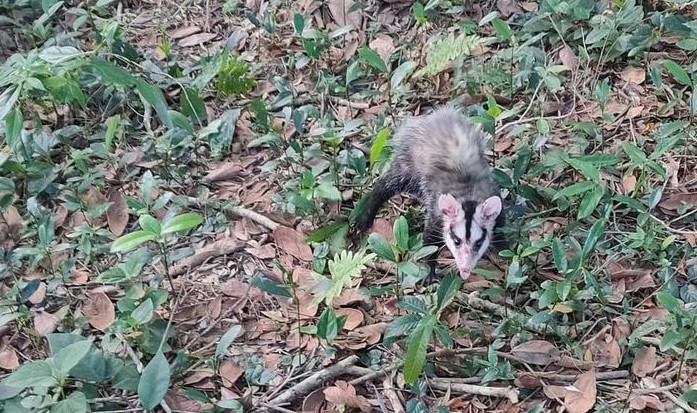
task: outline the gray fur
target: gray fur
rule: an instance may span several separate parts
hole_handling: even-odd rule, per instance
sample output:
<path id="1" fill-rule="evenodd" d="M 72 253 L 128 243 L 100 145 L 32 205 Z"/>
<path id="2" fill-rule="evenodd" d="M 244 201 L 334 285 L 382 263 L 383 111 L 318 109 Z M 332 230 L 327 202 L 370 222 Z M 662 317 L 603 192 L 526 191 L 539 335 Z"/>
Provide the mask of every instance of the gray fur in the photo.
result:
<path id="1" fill-rule="evenodd" d="M 417 197 L 426 210 L 424 238 L 426 244 L 443 245 L 445 240 L 452 252 L 454 247 L 443 232 L 443 215 L 438 206 L 439 195 L 450 194 L 460 203 L 465 211 L 465 220 L 459 228 L 466 228 L 468 236 L 472 225 L 474 209 L 490 196 L 499 196 L 499 191 L 494 182 L 490 167 L 484 154 L 488 136 L 476 125 L 471 124 L 464 115 L 450 105 L 438 109 L 427 115 L 409 118 L 398 128 L 393 141 L 394 154 L 388 170 L 375 182 L 374 189 L 368 196 L 368 210 L 355 222 L 356 229 L 363 231 L 371 225 L 380 207 L 393 196 L 399 193 L 409 193 Z M 476 227 L 472 232 L 479 235 L 488 233 Z M 489 228 L 486 246 L 488 246 L 493 228 Z M 430 260 L 433 275 L 435 255 Z M 500 225 L 500 218 L 495 224 Z"/>

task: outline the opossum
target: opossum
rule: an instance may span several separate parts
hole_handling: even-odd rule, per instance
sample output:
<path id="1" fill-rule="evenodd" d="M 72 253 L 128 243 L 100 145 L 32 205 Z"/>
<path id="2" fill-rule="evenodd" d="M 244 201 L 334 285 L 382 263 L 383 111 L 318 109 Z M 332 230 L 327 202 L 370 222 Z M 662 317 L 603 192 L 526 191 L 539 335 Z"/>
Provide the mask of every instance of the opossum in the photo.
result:
<path id="1" fill-rule="evenodd" d="M 445 105 L 424 116 L 411 117 L 404 121 L 396 131 L 393 141 L 393 157 L 387 170 L 375 181 L 373 189 L 362 201 L 363 209 L 353 223 L 354 231 L 362 232 L 371 227 L 378 211 L 385 202 L 398 193 L 408 193 L 414 195 L 425 208 L 424 231 L 424 244 L 442 247 L 444 243 L 452 254 L 461 278 L 467 280 L 472 270 L 490 246 L 496 229 L 504 224 L 500 191 L 494 181 L 492 172 L 484 154 L 487 136 L 478 125 L 471 124 L 466 117 L 451 105 Z M 438 251 L 427 258 L 430 269 L 429 279 L 435 275 L 435 267 Z"/>

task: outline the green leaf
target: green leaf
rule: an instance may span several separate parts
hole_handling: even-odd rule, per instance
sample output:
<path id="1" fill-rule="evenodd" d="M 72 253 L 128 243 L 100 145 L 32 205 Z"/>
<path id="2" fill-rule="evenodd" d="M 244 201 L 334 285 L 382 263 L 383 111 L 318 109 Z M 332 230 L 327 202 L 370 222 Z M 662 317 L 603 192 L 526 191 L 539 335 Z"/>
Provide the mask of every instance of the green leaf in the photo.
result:
<path id="1" fill-rule="evenodd" d="M 382 128 L 378 133 L 371 147 L 370 152 L 369 159 L 371 166 L 374 166 L 376 161 L 378 160 L 384 148 L 385 144 L 387 140 L 390 136 L 390 132 L 388 128 Z"/>
<path id="2" fill-rule="evenodd" d="M 154 409 L 164 398 L 170 384 L 170 366 L 161 350 L 159 350 L 156 354 L 143 370 L 138 386 L 138 394 L 141 405 L 148 410 Z"/>
<path id="3" fill-rule="evenodd" d="M 591 215 L 595 210 L 600 202 L 605 193 L 604 186 L 596 185 L 593 189 L 586 193 L 585 195 L 581 200 L 579 207 L 577 218 L 578 220 L 584 219 Z"/>
<path id="4" fill-rule="evenodd" d="M 66 398 L 53 405 L 51 409 L 51 413 L 84 413 L 89 411 L 86 396 L 80 391 L 75 391 Z"/>
<path id="5" fill-rule="evenodd" d="M 7 378 L 2 383 L 10 387 L 23 390 L 23 389 L 36 386 L 51 387 L 56 386 L 58 383 L 57 379 L 53 376 L 53 371 L 50 363 L 45 360 L 39 360 L 37 361 L 33 361 L 23 364 Z"/>
<path id="6" fill-rule="evenodd" d="M 160 89 L 141 79 L 136 79 L 135 86 L 138 91 L 145 100 L 154 108 L 160 119 L 166 128 L 171 130 L 174 126 L 169 113 L 169 108 L 166 102 L 164 95 Z"/>
<path id="7" fill-rule="evenodd" d="M 301 35 L 303 32 L 305 25 L 305 20 L 303 15 L 298 13 L 294 14 L 293 22 L 294 28 L 297 35 Z"/>
<path id="8" fill-rule="evenodd" d="M 194 89 L 184 88 L 180 96 L 180 109 L 183 114 L 200 125 L 202 125 L 206 119 L 207 116 L 205 104 L 198 91 Z"/>
<path id="9" fill-rule="evenodd" d="M 293 297 L 293 296 L 288 286 L 282 283 L 277 283 L 270 279 L 260 274 L 258 274 L 251 279 L 250 284 L 253 287 L 258 288 L 263 291 L 269 294 L 277 296 L 289 298 Z"/>
<path id="10" fill-rule="evenodd" d="M 409 229 L 407 219 L 400 215 L 395 221 L 393 225 L 393 234 L 398 246 L 405 251 L 408 249 L 409 235 Z"/>
<path id="11" fill-rule="evenodd" d="M 366 264 L 370 262 L 375 258 L 375 254 L 367 254 L 362 250 L 356 253 L 344 250 L 339 253 L 335 254 L 334 258 L 328 262 L 327 266 L 330 272 L 331 278 L 327 278 L 320 275 L 316 275 L 318 282 L 313 289 L 315 296 L 311 303 L 315 304 L 324 301 L 329 307 L 334 299 L 340 295 L 345 285 L 351 283 L 354 278 L 361 276 L 362 271 L 366 268 Z"/>
<path id="12" fill-rule="evenodd" d="M 397 307 L 423 315 L 425 315 L 427 312 L 426 304 L 420 298 L 412 296 L 405 296 L 398 302 Z"/>
<path id="13" fill-rule="evenodd" d="M 187 213 L 180 215 L 173 218 L 163 224 L 161 234 L 163 235 L 175 232 L 188 230 L 198 226 L 203 222 L 203 218 L 200 214 L 196 213 Z"/>
<path id="14" fill-rule="evenodd" d="M 4 120 L 7 114 L 13 109 L 15 104 L 19 98 L 21 90 L 21 88 L 15 86 L 11 86 L 6 89 L 0 95 L 0 121 Z"/>
<path id="15" fill-rule="evenodd" d="M 360 58 L 368 64 L 377 70 L 382 73 L 387 73 L 388 69 L 385 63 L 382 59 L 376 52 L 369 48 L 364 46 L 358 49 L 359 58 Z"/>
<path id="16" fill-rule="evenodd" d="M 410 384 L 414 383 L 418 378 L 421 372 L 426 359 L 427 349 L 436 320 L 434 316 L 429 315 L 423 318 L 414 331 L 410 338 L 405 358 L 404 367 L 404 379 L 405 383 Z"/>
<path id="17" fill-rule="evenodd" d="M 157 238 L 157 234 L 143 230 L 139 230 L 122 236 L 115 240 L 112 245 L 110 251 L 112 253 L 127 251 L 132 249 L 146 242 L 153 240 Z"/>
<path id="18" fill-rule="evenodd" d="M 510 26 L 504 21 L 497 17 L 491 21 L 493 27 L 500 36 L 506 40 L 509 40 L 512 36 L 512 32 Z"/>
<path id="19" fill-rule="evenodd" d="M 553 196 L 552 201 L 554 201 L 562 197 L 571 197 L 588 191 L 596 187 L 597 183 L 589 181 L 582 181 L 566 187 L 559 191 Z"/>
<path id="20" fill-rule="evenodd" d="M 692 86 L 692 80 L 686 70 L 674 61 L 669 59 L 667 59 L 662 62 L 663 65 L 668 71 L 673 78 L 680 83 L 687 86 Z"/>
<path id="21" fill-rule="evenodd" d="M 332 341 L 338 334 L 338 330 L 337 319 L 333 309 L 327 306 L 322 313 L 319 318 L 317 326 L 317 335 L 322 338 L 328 341 Z"/>
<path id="22" fill-rule="evenodd" d="M 154 310 L 154 305 L 153 300 L 149 298 L 144 301 L 137 307 L 132 311 L 130 315 L 139 325 L 143 325 L 149 321 L 153 318 Z"/>
<path id="23" fill-rule="evenodd" d="M 604 216 L 593 224 L 590 229 L 582 250 L 583 261 L 589 256 L 604 233 L 605 225 L 611 210 L 611 205 L 607 204 L 605 208 Z M 582 262 L 580 260 L 579 264 Z"/>
<path id="24" fill-rule="evenodd" d="M 411 256 L 414 261 L 417 261 L 434 253 L 438 251 L 438 247 L 434 245 L 428 245 L 421 248 L 415 253 Z"/>
<path id="25" fill-rule="evenodd" d="M 572 158 L 565 156 L 563 160 L 582 174 L 585 178 L 595 182 L 598 182 L 600 179 L 600 173 L 599 168 L 595 165 L 591 163 L 583 161 L 577 158 Z"/>
<path id="26" fill-rule="evenodd" d="M 105 148 L 107 152 L 111 152 L 111 147 L 115 136 L 120 119 L 120 117 L 118 114 L 108 118 L 106 122 L 107 126 L 107 130 L 105 134 Z"/>
<path id="27" fill-rule="evenodd" d="M 415 70 L 418 65 L 415 61 L 406 61 L 399 65 L 395 70 L 392 75 L 390 83 L 390 88 L 395 89 Z"/>
<path id="28" fill-rule="evenodd" d="M 242 413 L 244 412 L 244 408 L 242 404 L 238 401 L 233 399 L 228 399 L 224 400 L 221 400 L 216 402 L 216 406 L 220 407 L 222 409 L 232 410 L 233 413 Z"/>
<path id="29" fill-rule="evenodd" d="M 325 240 L 332 235 L 336 233 L 341 229 L 349 225 L 344 221 L 339 221 L 334 223 L 321 227 L 314 231 L 309 235 L 305 238 L 305 242 L 309 243 L 316 242 L 320 242 Z"/>
<path id="30" fill-rule="evenodd" d="M 383 341 L 388 341 L 388 339 L 404 335 L 407 335 L 415 329 L 422 318 L 421 314 L 411 313 L 396 318 L 391 322 L 387 326 L 384 333 Z"/>
<path id="31" fill-rule="evenodd" d="M 659 304 L 667 310 L 673 313 L 682 310 L 683 307 L 681 302 L 668 291 L 666 290 L 661 290 L 656 294 L 656 298 Z"/>
<path id="32" fill-rule="evenodd" d="M 20 139 L 23 126 L 23 118 L 21 110 L 18 108 L 14 108 L 8 115 L 5 120 L 6 124 L 6 139 L 7 145 L 11 148 L 15 148 Z"/>
<path id="33" fill-rule="evenodd" d="M 562 243 L 559 238 L 554 238 L 552 242 L 552 250 L 554 262 L 556 267 L 559 272 L 564 272 L 568 269 L 568 264 L 566 254 Z"/>
<path id="34" fill-rule="evenodd" d="M 161 226 L 159 222 L 153 217 L 147 214 L 145 214 L 139 217 L 139 224 L 143 230 L 152 233 L 159 235 L 161 231 Z"/>
<path id="35" fill-rule="evenodd" d="M 462 279 L 450 271 L 442 280 L 437 291 L 437 299 L 436 306 L 439 312 L 445 309 L 455 296 L 462 286 Z"/>
<path id="36" fill-rule="evenodd" d="M 58 351 L 53 358 L 53 364 L 58 371 L 65 376 L 67 376 L 68 372 L 82 360 L 86 356 L 90 349 L 92 342 L 88 340 L 83 340 L 67 346 Z"/>
<path id="37" fill-rule="evenodd" d="M 380 233 L 372 233 L 368 238 L 368 243 L 372 251 L 375 252 L 378 257 L 394 262 L 397 261 L 391 246 Z"/>
<path id="38" fill-rule="evenodd" d="M 215 351 L 216 358 L 222 357 L 225 353 L 234 340 L 239 336 L 242 330 L 242 325 L 236 324 L 231 327 L 220 339 L 216 347 L 216 353 Z"/>

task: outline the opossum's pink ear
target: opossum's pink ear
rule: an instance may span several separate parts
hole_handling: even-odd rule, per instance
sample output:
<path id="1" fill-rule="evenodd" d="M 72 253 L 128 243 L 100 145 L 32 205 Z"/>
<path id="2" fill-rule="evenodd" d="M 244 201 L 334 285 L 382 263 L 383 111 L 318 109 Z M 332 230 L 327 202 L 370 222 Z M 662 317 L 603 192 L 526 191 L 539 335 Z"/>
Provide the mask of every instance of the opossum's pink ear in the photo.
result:
<path id="1" fill-rule="evenodd" d="M 496 219 L 501 212 L 502 206 L 500 197 L 496 196 L 492 196 L 487 199 L 481 204 L 477 208 L 477 214 L 483 223 L 488 224 L 492 224 Z"/>
<path id="2" fill-rule="evenodd" d="M 440 194 L 438 202 L 438 207 L 443 215 L 445 220 L 452 222 L 457 220 L 461 218 L 463 214 L 462 205 L 450 194 Z"/>

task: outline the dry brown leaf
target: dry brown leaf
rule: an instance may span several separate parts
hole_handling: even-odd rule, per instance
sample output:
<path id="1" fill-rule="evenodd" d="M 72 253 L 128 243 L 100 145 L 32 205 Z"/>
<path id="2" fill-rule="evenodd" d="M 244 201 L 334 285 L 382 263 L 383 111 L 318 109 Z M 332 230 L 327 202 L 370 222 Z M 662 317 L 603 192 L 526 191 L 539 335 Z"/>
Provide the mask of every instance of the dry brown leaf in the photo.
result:
<path id="1" fill-rule="evenodd" d="M 183 383 L 186 385 L 190 385 L 198 383 L 205 379 L 211 378 L 215 375 L 214 371 L 208 368 L 204 368 L 195 371 L 184 379 Z"/>
<path id="2" fill-rule="evenodd" d="M 380 34 L 373 40 L 369 43 L 369 47 L 379 55 L 382 59 L 385 64 L 389 65 L 390 58 L 392 54 L 396 49 L 393 42 L 392 38 L 384 34 Z"/>
<path id="3" fill-rule="evenodd" d="M 15 350 L 11 346 L 7 346 L 0 351 L 0 369 L 10 370 L 10 371 L 14 370 L 19 367 L 19 362 L 18 357 Z"/>
<path id="4" fill-rule="evenodd" d="M 545 366 L 558 360 L 559 358 L 559 351 L 553 344 L 543 340 L 531 340 L 516 346 L 511 350 L 511 354 L 525 361 L 526 363 Z"/>
<path id="5" fill-rule="evenodd" d="M 0 218 L 0 229 L 3 229 L 0 233 L 0 243 L 6 239 L 6 235 L 15 242 L 19 241 L 22 231 L 24 227 L 24 223 L 17 209 L 13 206 L 9 206 L 2 212 L 2 216 Z"/>
<path id="6" fill-rule="evenodd" d="M 644 106 L 636 106 L 628 109 L 626 116 L 630 119 L 633 119 L 637 117 L 641 114 L 644 109 Z"/>
<path id="7" fill-rule="evenodd" d="M 43 310 L 38 310 L 35 314 L 33 319 L 34 327 L 39 335 L 46 336 L 54 331 L 57 326 L 59 319 L 53 314 L 47 312 Z"/>
<path id="8" fill-rule="evenodd" d="M 302 406 L 302 412 L 316 412 L 325 411 L 321 408 L 326 404 L 323 389 L 321 388 L 315 390 L 306 396 L 303 401 Z"/>
<path id="9" fill-rule="evenodd" d="M 197 46 L 207 42 L 218 36 L 214 33 L 197 33 L 199 34 L 194 34 L 185 38 L 181 39 L 177 44 L 181 47 L 186 47 Z"/>
<path id="10" fill-rule="evenodd" d="M 262 246 L 257 246 L 246 248 L 245 249 L 246 252 L 258 259 L 270 259 L 276 257 L 276 251 L 273 245 L 269 243 Z"/>
<path id="11" fill-rule="evenodd" d="M 663 209 L 672 211 L 676 211 L 680 206 L 684 204 L 692 208 L 697 207 L 697 192 L 692 192 L 690 193 L 674 193 L 667 196 L 660 201 L 659 206 Z"/>
<path id="12" fill-rule="evenodd" d="M 201 412 L 205 410 L 207 406 L 202 402 L 194 400 L 188 398 L 182 394 L 177 393 L 175 389 L 170 389 L 165 396 L 165 400 L 167 404 L 173 411 L 184 412 L 189 412 L 194 413 Z M 207 407 L 210 408 L 210 405 Z"/>
<path id="13" fill-rule="evenodd" d="M 612 334 L 616 341 L 620 341 L 628 337 L 631 332 L 631 328 L 627 320 L 617 317 L 612 320 Z"/>
<path id="14" fill-rule="evenodd" d="M 596 395 L 597 391 L 596 386 L 596 380 L 595 371 L 591 370 L 578 376 L 571 389 L 567 390 L 564 400 L 564 405 L 569 413 L 586 413 L 593 407 L 596 401 Z"/>
<path id="15" fill-rule="evenodd" d="M 75 269 L 72 271 L 71 278 L 71 283 L 74 285 L 84 285 L 88 283 L 90 277 L 90 273 L 86 270 L 82 269 Z"/>
<path id="16" fill-rule="evenodd" d="M 226 295 L 235 298 L 249 297 L 251 299 L 259 299 L 263 297 L 264 293 L 256 287 L 253 287 L 248 284 L 233 278 L 232 278 L 227 281 L 221 286 L 221 292 Z"/>
<path id="17" fill-rule="evenodd" d="M 357 395 L 355 387 L 344 380 L 337 380 L 334 386 L 326 388 L 323 392 L 327 401 L 333 403 L 339 407 L 344 406 L 358 408 L 363 412 L 370 412 L 372 409 L 368 400 L 364 397 L 360 395 Z"/>
<path id="18" fill-rule="evenodd" d="M 221 164 L 207 174 L 204 179 L 212 183 L 222 181 L 227 181 L 237 177 L 241 174 L 244 170 L 241 165 L 238 161 L 229 161 Z"/>
<path id="19" fill-rule="evenodd" d="M 502 152 L 508 149 L 513 146 L 513 142 L 511 138 L 507 136 L 501 139 L 496 140 L 493 147 L 493 151 L 496 152 Z"/>
<path id="20" fill-rule="evenodd" d="M 361 324 L 364 320 L 364 316 L 363 312 L 357 309 L 351 308 L 340 308 L 336 310 L 336 317 L 345 316 L 347 317 L 344 325 L 344 329 L 349 331 L 353 330 Z"/>
<path id="21" fill-rule="evenodd" d="M 637 181 L 636 177 L 632 174 L 633 175 L 623 176 L 622 179 L 621 184 L 622 190 L 623 195 L 627 195 L 633 192 L 635 188 Z"/>
<path id="22" fill-rule="evenodd" d="M 222 385 L 225 387 L 232 387 L 239 378 L 245 372 L 244 368 L 235 363 L 229 359 L 222 362 L 219 373 L 222 379 Z"/>
<path id="23" fill-rule="evenodd" d="M 200 32 L 201 30 L 199 27 L 195 26 L 189 26 L 187 27 L 183 27 L 176 30 L 170 34 L 170 37 L 175 40 L 178 40 L 187 37 L 196 33 Z"/>
<path id="24" fill-rule="evenodd" d="M 128 207 L 124 197 L 122 189 L 118 188 L 119 189 L 112 189 L 109 194 L 108 201 L 112 203 L 106 211 L 108 225 L 113 234 L 117 236 L 117 237 L 121 235 L 127 226 L 129 218 Z"/>
<path id="25" fill-rule="evenodd" d="M 645 395 L 633 395 L 629 398 L 630 404 L 630 408 L 636 410 L 643 410 L 647 408 L 647 407 L 658 411 L 665 411 L 666 407 L 663 402 L 660 401 L 657 396 L 653 395 L 643 394 Z"/>
<path id="26" fill-rule="evenodd" d="M 503 17 L 507 18 L 513 15 L 516 15 L 522 12 L 522 9 L 516 0 L 497 0 L 496 3 L 497 8 Z"/>
<path id="27" fill-rule="evenodd" d="M 633 83 L 638 85 L 644 82 L 646 77 L 646 73 L 644 68 L 637 67 L 633 67 L 629 66 L 622 71 L 620 76 L 625 82 Z"/>
<path id="28" fill-rule="evenodd" d="M 643 346 L 637 353 L 632 364 L 632 373 L 639 377 L 644 377 L 655 370 L 657 364 L 656 349 L 654 346 Z"/>
<path id="29" fill-rule="evenodd" d="M 619 365 L 621 360 L 622 351 L 618 343 L 611 334 L 602 334 L 589 343 L 587 350 L 591 356 L 591 360 L 595 363 L 596 366 L 608 366 L 616 369 Z"/>
<path id="30" fill-rule="evenodd" d="M 41 282 L 38 286 L 35 292 L 30 296 L 28 300 L 33 304 L 37 305 L 41 303 L 45 298 L 47 287 L 45 283 Z"/>
<path id="31" fill-rule="evenodd" d="M 612 275 L 613 283 L 613 288 L 618 281 L 622 281 L 624 286 L 623 291 L 632 292 L 647 288 L 653 288 L 657 286 L 649 269 L 626 269 L 616 263 L 611 263 L 608 267 Z"/>
<path id="32" fill-rule="evenodd" d="M 521 2 L 520 4 L 522 8 L 526 11 L 531 12 L 537 11 L 539 7 L 539 4 L 535 2 Z"/>
<path id="33" fill-rule="evenodd" d="M 312 251 L 308 244 L 304 240 L 304 236 L 294 229 L 284 226 L 279 226 L 272 232 L 277 245 L 280 249 L 301 260 L 306 261 L 311 261 L 313 257 Z"/>
<path id="34" fill-rule="evenodd" d="M 564 66 L 571 70 L 575 69 L 577 65 L 578 61 L 573 50 L 570 46 L 566 45 L 559 51 L 559 56 L 560 60 Z"/>
<path id="35" fill-rule="evenodd" d="M 344 307 L 358 302 L 365 303 L 366 306 L 370 307 L 372 303 L 370 297 L 357 288 L 353 288 L 351 289 L 345 289 L 341 292 L 340 296 L 334 299 L 334 304 L 338 307 Z"/>
<path id="36" fill-rule="evenodd" d="M 83 307 L 83 311 L 92 326 L 101 331 L 105 331 L 113 322 L 115 318 L 115 314 L 114 305 L 106 294 L 102 292 L 92 292 L 89 299 L 85 303 Z"/>
<path id="37" fill-rule="evenodd" d="M 340 26 L 350 25 L 359 30 L 362 28 L 362 19 L 361 9 L 348 13 L 348 11 L 352 9 L 354 2 L 353 0 L 330 0 L 326 2 L 333 20 Z"/>

